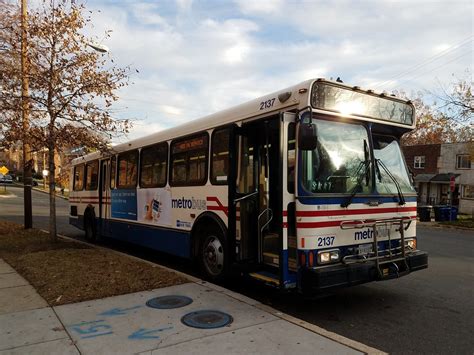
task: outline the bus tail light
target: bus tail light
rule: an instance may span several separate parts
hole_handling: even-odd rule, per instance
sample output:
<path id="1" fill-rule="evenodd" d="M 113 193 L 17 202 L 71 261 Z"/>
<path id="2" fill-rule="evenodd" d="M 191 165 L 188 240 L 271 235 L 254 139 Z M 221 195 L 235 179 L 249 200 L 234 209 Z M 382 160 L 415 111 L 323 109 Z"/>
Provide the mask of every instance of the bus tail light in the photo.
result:
<path id="1" fill-rule="evenodd" d="M 338 249 L 333 249 L 335 250 L 319 251 L 318 254 L 318 264 L 325 264 L 338 262 L 340 258 L 340 253 Z"/>

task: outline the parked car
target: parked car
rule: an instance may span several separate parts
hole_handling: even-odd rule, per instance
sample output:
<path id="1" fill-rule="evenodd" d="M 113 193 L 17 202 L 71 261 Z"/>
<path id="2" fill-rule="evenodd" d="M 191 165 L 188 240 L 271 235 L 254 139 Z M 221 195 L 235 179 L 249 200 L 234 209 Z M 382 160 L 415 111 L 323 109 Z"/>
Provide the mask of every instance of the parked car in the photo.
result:
<path id="1" fill-rule="evenodd" d="M 11 184 L 13 183 L 13 179 L 11 175 L 3 175 L 1 176 L 0 177 L 0 183 Z"/>

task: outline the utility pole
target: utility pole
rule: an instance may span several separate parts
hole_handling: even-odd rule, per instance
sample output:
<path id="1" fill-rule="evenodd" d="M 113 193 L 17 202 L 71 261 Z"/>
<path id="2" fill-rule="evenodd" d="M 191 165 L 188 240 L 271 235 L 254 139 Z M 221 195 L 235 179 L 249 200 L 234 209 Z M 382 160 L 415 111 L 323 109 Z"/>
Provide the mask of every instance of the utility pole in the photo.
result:
<path id="1" fill-rule="evenodd" d="M 29 86 L 28 77 L 27 46 L 27 0 L 22 0 L 21 5 L 21 28 L 22 32 L 21 41 L 21 62 L 22 84 L 22 117 L 23 139 L 23 172 L 24 194 L 24 228 L 27 229 L 32 228 L 32 198 L 31 194 L 32 182 L 32 165 L 30 145 L 28 143 L 27 133 L 29 129 L 29 94 L 28 90 Z"/>

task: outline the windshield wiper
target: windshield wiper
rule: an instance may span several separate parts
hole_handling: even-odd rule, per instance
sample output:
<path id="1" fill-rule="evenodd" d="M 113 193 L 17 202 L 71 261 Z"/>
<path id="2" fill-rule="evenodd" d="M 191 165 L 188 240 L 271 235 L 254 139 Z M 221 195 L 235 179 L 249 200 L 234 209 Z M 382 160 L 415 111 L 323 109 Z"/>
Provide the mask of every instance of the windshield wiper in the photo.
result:
<path id="1" fill-rule="evenodd" d="M 396 179 L 390 172 L 382 161 L 381 159 L 375 159 L 376 166 L 378 173 L 378 178 L 381 183 L 382 178 L 378 167 L 379 164 L 382 168 L 394 183 L 396 187 L 399 199 L 399 205 L 403 205 L 406 204 L 405 199 L 400 186 L 397 180 Z"/>
<path id="2" fill-rule="evenodd" d="M 370 160 L 364 160 L 366 161 L 361 161 L 355 175 L 357 178 L 357 182 L 356 184 L 350 192 L 350 195 L 345 202 L 341 203 L 340 207 L 347 207 L 351 204 L 352 200 L 362 187 L 362 181 L 366 176 L 367 177 L 370 165 Z M 368 185 L 368 181 L 366 177 L 366 184 Z M 362 171 L 361 171 L 364 166 L 366 168 Z"/>

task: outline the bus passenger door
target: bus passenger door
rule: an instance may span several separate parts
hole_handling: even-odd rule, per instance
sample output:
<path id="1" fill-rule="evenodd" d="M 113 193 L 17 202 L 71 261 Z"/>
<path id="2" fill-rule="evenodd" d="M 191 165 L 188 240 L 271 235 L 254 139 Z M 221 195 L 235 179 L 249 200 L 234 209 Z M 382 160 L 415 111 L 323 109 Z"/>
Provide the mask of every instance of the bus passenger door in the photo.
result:
<path id="1" fill-rule="evenodd" d="M 235 129 L 234 142 L 236 148 L 234 149 L 235 155 L 231 161 L 234 171 L 229 183 L 229 201 L 233 204 L 229 211 L 229 229 L 235 231 L 236 259 L 248 265 L 254 265 L 253 270 L 265 272 L 274 275 L 271 280 L 272 284 L 281 285 L 279 274 L 282 246 L 282 215 L 281 168 L 280 163 L 281 159 L 281 122 L 280 117 L 275 116 L 265 119 L 247 123 Z M 251 274 L 251 276 L 258 278 L 263 275 Z M 264 281 L 269 281 L 266 275 Z"/>
<path id="2" fill-rule="evenodd" d="M 234 232 L 235 242 L 235 257 L 238 262 L 251 262 L 256 261 L 257 253 L 257 232 L 258 201 L 259 187 L 257 182 L 258 174 L 258 149 L 256 131 L 248 127 L 234 127 L 233 139 L 231 139 L 231 143 L 235 149 L 232 149 L 235 153 L 231 160 L 231 178 L 229 182 L 229 203 L 232 204 L 229 208 L 229 229 Z"/>

